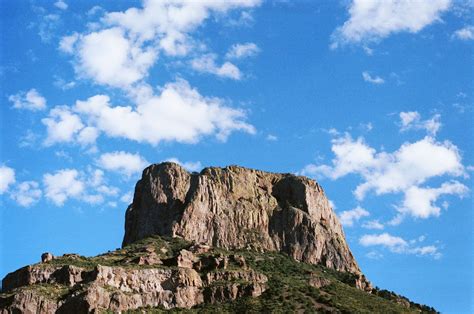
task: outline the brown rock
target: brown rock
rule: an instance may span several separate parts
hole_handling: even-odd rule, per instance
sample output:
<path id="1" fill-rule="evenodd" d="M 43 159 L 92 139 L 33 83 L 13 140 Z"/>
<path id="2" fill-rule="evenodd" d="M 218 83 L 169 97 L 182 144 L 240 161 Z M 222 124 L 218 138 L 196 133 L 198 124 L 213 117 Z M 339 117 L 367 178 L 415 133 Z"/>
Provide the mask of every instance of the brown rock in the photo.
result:
<path id="1" fill-rule="evenodd" d="M 330 280 L 327 279 L 319 276 L 315 274 L 312 274 L 309 279 L 308 282 L 310 286 L 317 288 L 321 288 L 330 284 L 331 283 Z"/>
<path id="2" fill-rule="evenodd" d="M 235 166 L 223 168 L 206 168 L 199 174 L 191 174 L 179 165 L 167 162 L 153 165 L 145 169 L 135 188 L 134 200 L 127 210 L 123 246 L 151 235 L 176 236 L 205 245 L 230 249 L 239 248 L 248 248 L 261 251 L 283 251 L 297 260 L 315 264 L 319 263 L 334 269 L 359 274 L 360 270 L 346 243 L 342 228 L 321 187 L 314 180 L 289 174 L 276 174 Z"/>
<path id="3" fill-rule="evenodd" d="M 47 252 L 46 252 L 41 255 L 41 259 L 42 263 L 45 263 L 53 260 L 54 258 L 54 257 L 51 253 Z"/>

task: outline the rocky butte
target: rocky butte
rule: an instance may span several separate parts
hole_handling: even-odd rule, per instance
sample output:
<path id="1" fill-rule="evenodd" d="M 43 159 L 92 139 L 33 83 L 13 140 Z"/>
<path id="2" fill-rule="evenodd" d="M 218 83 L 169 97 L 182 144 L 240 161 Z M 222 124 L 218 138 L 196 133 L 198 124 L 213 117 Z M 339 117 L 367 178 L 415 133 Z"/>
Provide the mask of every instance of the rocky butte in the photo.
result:
<path id="1" fill-rule="evenodd" d="M 85 313 L 109 311 L 116 312 L 131 310 L 158 312 L 175 308 L 181 308 L 199 311 L 225 311 L 230 312 L 259 311 L 355 312 L 435 312 L 432 308 L 414 303 L 392 292 L 372 287 L 360 270 L 346 242 L 343 230 L 320 185 L 309 178 L 287 174 L 272 173 L 235 166 L 205 168 L 199 173 L 190 173 L 177 164 L 167 162 L 147 167 L 136 185 L 133 202 L 126 211 L 123 248 L 94 257 L 87 257 L 71 254 L 55 257 L 49 253 L 43 254 L 41 263 L 27 266 L 7 275 L 3 280 L 0 298 L 0 313 Z"/>

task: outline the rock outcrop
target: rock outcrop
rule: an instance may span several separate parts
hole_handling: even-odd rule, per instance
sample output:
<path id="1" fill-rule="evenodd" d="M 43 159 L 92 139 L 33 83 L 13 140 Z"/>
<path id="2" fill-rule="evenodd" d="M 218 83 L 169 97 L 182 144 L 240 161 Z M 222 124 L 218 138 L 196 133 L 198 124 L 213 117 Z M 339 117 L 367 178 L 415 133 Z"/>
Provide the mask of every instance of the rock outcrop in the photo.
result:
<path id="1" fill-rule="evenodd" d="M 360 274 L 360 270 L 346 242 L 342 228 L 320 185 L 309 178 L 287 174 L 271 173 L 234 166 L 223 168 L 206 168 L 199 173 L 190 173 L 177 164 L 168 162 L 149 166 L 143 172 L 142 177 L 136 185 L 133 203 L 127 208 L 123 246 L 152 235 L 179 237 L 201 244 L 229 249 L 247 249 L 284 252 L 299 261 L 314 264 L 320 264 L 336 270 Z"/>
<path id="2" fill-rule="evenodd" d="M 2 282 L 4 295 L 0 294 L 0 313 L 86 313 L 106 311 L 118 312 L 143 308 L 159 308 L 163 309 L 180 308 L 190 308 L 204 302 L 211 303 L 230 301 L 240 297 L 259 297 L 266 289 L 268 280 L 265 275 L 248 268 L 240 268 L 239 265 L 245 265 L 245 259 L 241 256 L 237 258 L 233 255 L 229 257 L 213 253 L 196 255 L 185 249 L 179 250 L 176 255 L 164 260 L 169 266 L 152 263 L 141 264 L 136 262 L 138 257 L 140 261 L 161 260 L 153 247 L 148 246 L 137 251 L 127 250 L 118 255 L 110 254 L 101 256 L 100 261 L 117 265 L 112 266 L 96 265 L 91 268 L 93 262 L 78 255 L 72 260 L 82 266 L 55 264 L 71 261 L 69 256 L 43 262 L 35 265 L 27 266 L 7 275 Z M 227 270 L 227 263 L 210 263 L 209 261 L 223 261 L 231 261 L 233 270 Z M 203 269 L 201 260 L 207 266 Z M 130 259 L 129 255 L 137 257 Z"/>

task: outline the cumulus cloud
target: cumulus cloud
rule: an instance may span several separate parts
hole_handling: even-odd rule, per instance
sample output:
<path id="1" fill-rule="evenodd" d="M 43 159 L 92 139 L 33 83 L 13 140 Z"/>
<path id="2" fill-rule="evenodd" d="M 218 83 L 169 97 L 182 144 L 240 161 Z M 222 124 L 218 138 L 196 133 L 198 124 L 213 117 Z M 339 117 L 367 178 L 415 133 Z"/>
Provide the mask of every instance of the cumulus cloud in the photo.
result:
<path id="1" fill-rule="evenodd" d="M 260 0 L 206 1 L 167 1 L 149 0 L 143 2 L 143 8 L 131 8 L 123 12 L 110 12 L 105 14 L 101 20 L 98 30 L 82 34 L 73 34 L 65 37 L 61 40 L 60 49 L 75 56 L 76 72 L 83 77 L 89 78 L 97 83 L 116 87 L 127 88 L 146 77 L 150 68 L 156 61 L 160 53 L 172 56 L 186 56 L 196 44 L 190 34 L 201 25 L 213 14 L 225 15 L 229 10 L 254 7 L 260 4 Z M 227 62 L 219 67 L 211 68 L 214 74 L 238 79 L 238 69 L 232 64 Z"/>
<path id="2" fill-rule="evenodd" d="M 353 0 L 348 7 L 349 19 L 341 26 L 336 29 L 332 36 L 332 41 L 331 48 L 336 48 L 341 45 L 349 43 L 363 43 L 369 41 L 377 41 L 395 33 L 404 32 L 416 33 L 434 22 L 439 21 L 442 13 L 449 9 L 451 2 L 450 0 L 417 1 L 409 0 L 375 0 L 371 1 L 361 0 Z"/>
<path id="3" fill-rule="evenodd" d="M 363 217 L 369 216 L 371 214 L 366 210 L 364 209 L 359 206 L 357 206 L 357 207 L 351 210 L 346 211 L 342 211 L 339 215 L 340 221 L 342 225 L 348 227 L 353 226 L 354 222 L 358 221 L 359 220 Z"/>
<path id="4" fill-rule="evenodd" d="M 242 75 L 238 67 L 233 64 L 229 62 L 226 62 L 219 66 L 215 63 L 216 55 L 214 54 L 207 54 L 200 57 L 191 60 L 191 67 L 198 72 L 207 73 L 213 74 L 220 77 L 233 79 L 236 80 L 241 80 Z"/>
<path id="5" fill-rule="evenodd" d="M 0 165 L 0 195 L 4 193 L 8 190 L 9 186 L 13 184 L 15 181 L 15 173 L 14 169 L 4 165 Z"/>
<path id="6" fill-rule="evenodd" d="M 23 93 L 25 92 L 20 92 L 14 95 L 9 95 L 9 101 L 13 103 L 13 108 L 18 109 L 25 109 L 35 111 L 42 110 L 46 109 L 46 100 L 37 90 L 33 88 L 28 91 L 29 92 Z"/>
<path id="7" fill-rule="evenodd" d="M 55 6 L 60 9 L 63 10 L 67 10 L 68 6 L 66 2 L 62 0 L 61 0 L 54 2 L 54 6 Z"/>
<path id="8" fill-rule="evenodd" d="M 473 40 L 474 38 L 474 26 L 467 26 L 463 28 L 455 31 L 453 35 L 453 38 L 455 38 L 466 41 L 469 40 Z"/>
<path id="9" fill-rule="evenodd" d="M 65 142 L 72 142 L 75 138 L 75 137 L 84 126 L 79 116 L 71 111 L 69 107 L 65 106 L 57 106 L 50 111 L 48 117 L 41 120 L 43 124 L 47 127 L 47 137 L 45 140 L 45 145 L 49 146 L 56 143 Z"/>
<path id="10" fill-rule="evenodd" d="M 400 122 L 401 128 L 399 130 L 403 132 L 409 130 L 426 130 L 429 134 L 434 136 L 438 132 L 442 125 L 440 121 L 440 114 L 435 114 L 432 118 L 425 120 L 421 120 L 421 117 L 419 113 L 415 111 L 410 112 L 400 112 L 399 116 L 400 118 Z"/>
<path id="11" fill-rule="evenodd" d="M 128 39 L 124 30 L 117 27 L 102 30 L 85 35 L 73 34 L 62 38 L 59 48 L 64 52 L 69 53 L 75 53 L 77 58 L 75 68 L 76 72 L 81 77 L 94 79 L 95 83 L 117 87 L 127 87 L 135 82 L 144 78 L 147 74 L 149 69 L 154 63 L 157 57 L 157 52 L 152 47 L 142 48 L 140 44 Z"/>
<path id="12" fill-rule="evenodd" d="M 385 82 L 382 78 L 378 76 L 374 76 L 374 77 L 370 75 L 371 74 L 366 71 L 365 71 L 361 73 L 364 80 L 365 81 L 374 84 L 382 84 Z"/>
<path id="13" fill-rule="evenodd" d="M 410 214 L 415 213 L 417 217 L 424 218 L 431 216 L 440 216 L 441 208 L 435 205 L 436 200 L 442 195 L 457 195 L 462 197 L 467 194 L 469 189 L 464 185 L 457 181 L 444 182 L 439 188 L 425 188 L 414 186 L 409 187 L 405 192 L 405 196 L 402 205 L 398 207 L 399 211 L 402 213 L 406 212 Z M 446 207 L 448 206 L 446 202 Z"/>
<path id="14" fill-rule="evenodd" d="M 117 187 L 112 186 L 108 184 L 105 178 L 104 173 L 101 169 L 93 169 L 90 167 L 85 171 L 79 171 L 75 169 L 62 169 L 52 173 L 46 173 L 43 177 L 44 192 L 45 196 L 57 206 L 63 206 L 68 199 L 73 199 L 91 204 L 100 204 L 105 202 L 106 198 L 111 197 L 115 198 L 119 195 L 120 191 Z"/>
<path id="15" fill-rule="evenodd" d="M 121 173 L 128 177 L 134 174 L 139 173 L 149 164 L 141 155 L 137 154 L 129 153 L 122 151 L 114 151 L 116 152 L 106 153 L 101 155 L 97 162 L 100 167 L 107 170 L 116 172 Z"/>
<path id="16" fill-rule="evenodd" d="M 202 136 L 215 134 L 218 139 L 224 141 L 234 131 L 242 131 L 252 134 L 256 133 L 254 127 L 244 121 L 246 116 L 244 112 L 224 105 L 222 99 L 204 97 L 195 89 L 191 88 L 187 82 L 182 79 L 176 82 L 166 84 L 161 90 L 161 94 L 144 97 L 135 109 L 129 106 L 111 106 L 109 97 L 104 95 L 96 95 L 85 101 L 77 101 L 75 106 L 71 110 L 83 116 L 89 127 L 93 127 L 111 137 L 118 137 L 141 142 L 145 142 L 155 145 L 162 141 L 175 141 L 183 143 L 197 143 Z M 75 132 L 82 128 L 77 125 Z"/>
<path id="17" fill-rule="evenodd" d="M 62 206 L 68 198 L 79 198 L 85 190 L 85 186 L 84 182 L 80 179 L 78 170 L 73 169 L 61 169 L 52 174 L 47 172 L 43 177 L 43 183 L 45 187 L 45 196 L 50 200 L 57 206 Z"/>
<path id="18" fill-rule="evenodd" d="M 232 45 L 228 52 L 226 54 L 226 58 L 231 59 L 238 59 L 255 56 L 256 55 L 260 52 L 260 48 L 254 43 L 248 42 L 250 43 L 236 44 Z"/>
<path id="19" fill-rule="evenodd" d="M 203 168 L 201 162 L 199 161 L 194 162 L 192 161 L 182 162 L 178 159 L 174 157 L 164 160 L 166 161 L 171 162 L 177 163 L 187 170 L 191 172 L 198 172 Z"/>
<path id="20" fill-rule="evenodd" d="M 378 234 L 364 235 L 359 239 L 359 243 L 363 246 L 367 247 L 376 246 L 380 246 L 384 247 L 388 249 L 394 253 L 405 254 L 413 254 L 421 256 L 427 255 L 431 256 L 436 259 L 440 258 L 442 255 L 437 247 L 433 245 L 425 246 L 416 246 L 417 241 L 407 241 L 402 238 L 397 236 L 393 236 L 387 233 Z"/>
<path id="21" fill-rule="evenodd" d="M 39 201 L 42 195 L 42 191 L 41 191 L 37 182 L 33 181 L 26 181 L 21 183 L 16 186 L 15 190 L 10 193 L 10 197 L 20 205 L 24 207 L 28 207 Z"/>
<path id="22" fill-rule="evenodd" d="M 351 174 L 355 174 L 361 177 L 362 181 L 355 189 L 354 194 L 358 200 L 363 200 L 368 192 L 373 191 L 378 195 L 393 193 L 402 193 L 405 199 L 396 207 L 400 213 L 422 218 L 439 215 L 439 208 L 434 205 L 440 196 L 448 194 L 461 196 L 465 194 L 468 188 L 458 181 L 451 181 L 443 183 L 439 188 L 434 188 L 423 186 L 429 179 L 444 176 L 460 177 L 465 175 L 465 169 L 461 161 L 461 157 L 457 147 L 448 141 L 440 142 L 429 136 L 412 143 L 405 143 L 395 151 L 391 153 L 383 151 L 379 152 L 365 143 L 362 137 L 355 140 L 347 134 L 344 136 L 335 138 L 332 142 L 332 150 L 335 156 L 331 165 L 308 165 L 302 170 L 302 174 L 324 176 L 332 179 L 336 179 Z"/>

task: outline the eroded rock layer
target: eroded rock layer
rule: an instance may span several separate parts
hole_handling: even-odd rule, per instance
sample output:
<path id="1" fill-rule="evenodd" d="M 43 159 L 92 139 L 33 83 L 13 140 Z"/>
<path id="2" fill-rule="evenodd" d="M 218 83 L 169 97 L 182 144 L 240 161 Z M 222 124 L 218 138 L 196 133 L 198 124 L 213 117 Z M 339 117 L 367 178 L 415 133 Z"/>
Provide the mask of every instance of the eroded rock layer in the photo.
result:
<path id="1" fill-rule="evenodd" d="M 133 203 L 127 208 L 123 246 L 152 235 L 179 237 L 197 243 L 229 249 L 240 248 L 265 251 L 281 251 L 300 261 L 313 264 L 320 264 L 337 270 L 360 274 L 360 270 L 346 242 L 342 228 L 323 191 L 319 184 L 309 178 L 287 174 L 277 174 L 235 166 L 223 168 L 206 168 L 199 173 L 190 173 L 176 163 L 163 163 L 152 165 L 145 169 L 141 178 L 136 185 Z"/>

